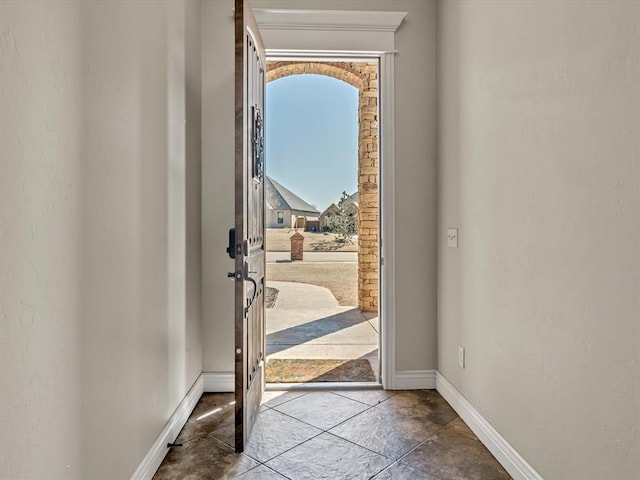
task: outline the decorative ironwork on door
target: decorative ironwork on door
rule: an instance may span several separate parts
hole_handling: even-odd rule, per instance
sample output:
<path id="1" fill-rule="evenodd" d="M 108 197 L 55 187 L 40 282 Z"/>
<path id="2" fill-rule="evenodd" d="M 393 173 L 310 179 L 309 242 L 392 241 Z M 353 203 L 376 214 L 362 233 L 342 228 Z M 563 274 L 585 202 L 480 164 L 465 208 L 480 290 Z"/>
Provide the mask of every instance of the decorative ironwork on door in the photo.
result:
<path id="1" fill-rule="evenodd" d="M 252 106 L 253 116 L 253 127 L 252 131 L 253 153 L 253 176 L 255 181 L 261 181 L 264 175 L 264 124 L 260 108 L 256 105 Z"/>

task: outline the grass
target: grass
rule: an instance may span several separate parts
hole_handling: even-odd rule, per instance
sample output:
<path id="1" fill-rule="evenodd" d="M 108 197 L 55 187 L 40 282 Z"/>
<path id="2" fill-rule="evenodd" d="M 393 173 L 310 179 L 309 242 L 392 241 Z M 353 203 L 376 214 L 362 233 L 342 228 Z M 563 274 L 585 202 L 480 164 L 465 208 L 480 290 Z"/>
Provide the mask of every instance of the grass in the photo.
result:
<path id="1" fill-rule="evenodd" d="M 339 304 L 345 306 L 358 306 L 357 284 L 358 266 L 356 262 L 351 263 L 343 262 L 293 262 L 291 263 L 267 263 L 266 270 L 267 281 L 284 281 L 310 284 L 328 288 L 336 298 Z"/>
<path id="2" fill-rule="evenodd" d="M 298 231 L 305 237 L 304 246 L 304 252 L 325 251 L 336 251 L 357 252 L 358 248 L 357 242 L 354 238 L 349 242 L 342 242 L 334 233 L 324 233 L 308 232 Z M 266 230 L 266 249 L 273 252 L 290 251 L 290 237 L 295 232 L 286 228 L 280 229 L 271 228 Z"/>

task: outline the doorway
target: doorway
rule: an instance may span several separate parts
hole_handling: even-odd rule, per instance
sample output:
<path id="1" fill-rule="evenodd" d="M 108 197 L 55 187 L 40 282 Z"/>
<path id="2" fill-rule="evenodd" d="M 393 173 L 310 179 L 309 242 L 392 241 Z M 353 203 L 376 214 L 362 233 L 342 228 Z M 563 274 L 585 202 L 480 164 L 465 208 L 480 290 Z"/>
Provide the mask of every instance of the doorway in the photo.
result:
<path id="1" fill-rule="evenodd" d="M 379 61 L 375 58 L 352 61 L 320 61 L 279 58 L 267 62 L 267 174 L 266 190 L 267 260 L 267 383 L 277 383 L 279 388 L 305 383 L 359 382 L 380 385 L 379 273 L 380 269 L 379 210 L 378 87 Z M 302 125 L 308 124 L 316 136 L 325 136 L 317 146 L 313 135 L 303 144 L 299 124 L 293 123 L 285 133 L 279 131 L 281 122 L 268 117 L 276 110 L 299 117 Z M 329 95 L 326 84 L 334 84 L 336 98 L 325 98 L 321 107 L 310 114 L 325 117 L 304 121 L 304 108 L 312 108 L 319 92 Z M 281 108 L 278 103 L 297 101 L 298 113 Z M 353 137 L 345 142 L 346 153 L 326 146 L 345 143 L 344 133 Z M 317 121 L 333 123 L 333 133 L 318 125 Z M 312 89 L 300 98 L 300 90 L 305 83 Z M 343 104 L 352 104 L 352 112 L 345 111 Z"/>
<path id="2" fill-rule="evenodd" d="M 236 435 L 237 451 L 242 451 L 254 420 L 255 407 L 259 404 L 264 383 L 263 373 L 266 354 L 264 327 L 264 307 L 265 291 L 264 260 L 251 263 L 248 256 L 264 246 L 264 228 L 265 208 L 258 200 L 265 196 L 253 194 L 264 190 L 263 145 L 264 126 L 261 101 L 264 85 L 251 82 L 252 76 L 266 74 L 266 60 L 304 62 L 324 60 L 328 63 L 375 60 L 379 63 L 378 75 L 380 79 L 379 124 L 380 138 L 377 145 L 381 155 L 380 177 L 384 179 L 384 189 L 380 188 L 379 197 L 380 210 L 378 248 L 378 291 L 383 290 L 385 295 L 380 296 L 380 382 L 373 385 L 387 389 L 395 389 L 395 301 L 394 144 L 394 76 L 395 32 L 407 12 L 319 11 L 284 10 L 255 10 L 255 19 L 248 0 L 236 0 L 235 19 L 235 53 L 236 145 L 235 232 L 230 231 L 228 253 L 236 258 L 235 271 L 231 272 L 236 284 L 235 319 L 236 340 L 235 348 Z M 247 237 L 246 227 L 248 222 L 262 226 L 262 230 Z M 265 56 L 261 37 L 265 40 L 266 52 Z M 259 61 L 251 62 L 257 52 Z"/>

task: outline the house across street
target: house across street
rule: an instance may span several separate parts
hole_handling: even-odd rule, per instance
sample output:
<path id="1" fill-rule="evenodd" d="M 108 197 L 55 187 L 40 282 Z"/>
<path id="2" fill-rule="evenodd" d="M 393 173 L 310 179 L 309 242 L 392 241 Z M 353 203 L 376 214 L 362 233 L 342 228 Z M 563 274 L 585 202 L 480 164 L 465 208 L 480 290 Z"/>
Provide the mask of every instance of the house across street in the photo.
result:
<path id="1" fill-rule="evenodd" d="M 313 206 L 292 192 L 270 177 L 266 175 L 265 179 L 266 225 L 267 228 L 300 228 L 307 231 L 319 231 L 319 218 L 320 212 Z"/>

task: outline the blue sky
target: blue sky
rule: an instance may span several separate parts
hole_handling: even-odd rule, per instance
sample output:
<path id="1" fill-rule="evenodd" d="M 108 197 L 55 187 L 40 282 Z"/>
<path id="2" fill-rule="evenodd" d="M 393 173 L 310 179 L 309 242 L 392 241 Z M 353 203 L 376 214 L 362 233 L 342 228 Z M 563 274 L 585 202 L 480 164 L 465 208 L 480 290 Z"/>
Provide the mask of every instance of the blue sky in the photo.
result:
<path id="1" fill-rule="evenodd" d="M 358 90 L 345 82 L 329 77 L 309 74 L 285 77 L 266 84 L 266 170 L 267 174 L 321 211 L 331 204 L 338 201 L 343 191 L 354 193 L 357 189 L 357 116 Z"/>

